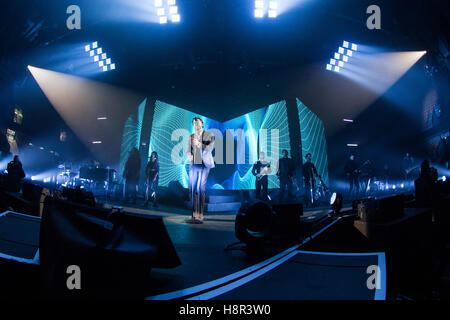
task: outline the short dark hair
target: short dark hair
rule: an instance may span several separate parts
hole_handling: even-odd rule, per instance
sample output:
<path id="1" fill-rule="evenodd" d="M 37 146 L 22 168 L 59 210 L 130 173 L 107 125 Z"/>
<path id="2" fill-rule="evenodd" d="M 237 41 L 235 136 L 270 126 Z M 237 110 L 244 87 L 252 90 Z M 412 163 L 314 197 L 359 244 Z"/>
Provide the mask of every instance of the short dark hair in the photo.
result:
<path id="1" fill-rule="evenodd" d="M 313 156 L 312 155 L 311 153 L 307 153 L 305 156 L 305 158 L 309 156 Z"/>
<path id="2" fill-rule="evenodd" d="M 192 123 L 193 122 L 197 120 L 199 120 L 203 123 L 201 124 L 204 124 L 203 120 L 199 117 L 195 117 L 192 119 Z"/>
<path id="3" fill-rule="evenodd" d="M 285 153 L 289 154 L 288 150 L 284 149 L 283 148 L 282 153 L 287 152 Z"/>

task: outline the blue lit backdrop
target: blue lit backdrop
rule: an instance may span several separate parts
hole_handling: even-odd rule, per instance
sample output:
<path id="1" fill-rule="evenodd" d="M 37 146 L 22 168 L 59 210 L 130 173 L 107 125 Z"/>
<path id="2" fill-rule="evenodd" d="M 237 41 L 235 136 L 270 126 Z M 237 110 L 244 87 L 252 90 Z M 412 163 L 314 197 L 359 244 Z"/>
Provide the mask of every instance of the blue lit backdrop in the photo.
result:
<path id="1" fill-rule="evenodd" d="M 325 184 L 329 185 L 327 151 L 325 133 L 323 122 L 310 110 L 298 99 L 296 99 L 297 103 L 300 125 L 302 145 L 302 152 L 303 164 L 305 161 L 305 156 L 308 152 L 312 154 L 312 161 L 315 165 L 320 176 L 321 175 Z"/>

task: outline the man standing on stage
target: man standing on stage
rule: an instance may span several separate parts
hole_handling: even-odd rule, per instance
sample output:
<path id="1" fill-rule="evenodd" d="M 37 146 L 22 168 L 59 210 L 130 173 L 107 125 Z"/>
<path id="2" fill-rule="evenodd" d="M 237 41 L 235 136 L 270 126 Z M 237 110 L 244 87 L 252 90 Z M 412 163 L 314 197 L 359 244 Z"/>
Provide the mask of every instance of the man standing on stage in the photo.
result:
<path id="1" fill-rule="evenodd" d="M 315 179 L 316 176 L 319 176 L 317 170 L 315 166 L 312 162 L 312 157 L 311 153 L 307 153 L 305 157 L 306 161 L 303 165 L 303 173 L 305 189 L 305 195 L 306 203 L 304 204 L 313 204 L 314 197 Z"/>
<path id="2" fill-rule="evenodd" d="M 265 153 L 260 151 L 260 156 L 258 161 L 254 163 L 252 170 L 252 174 L 256 177 L 255 184 L 256 198 L 261 200 L 266 201 L 268 197 L 268 176 L 271 172 L 270 165 L 265 159 Z M 262 199 L 261 196 L 261 187 L 263 191 Z"/>
<path id="3" fill-rule="evenodd" d="M 355 155 L 351 154 L 344 168 L 344 171 L 347 179 L 349 183 L 349 196 L 351 199 L 353 190 L 355 187 L 355 193 L 356 197 L 358 196 L 359 192 L 359 168 L 357 163 L 355 159 Z"/>
<path id="4" fill-rule="evenodd" d="M 205 131 L 203 121 L 196 116 L 192 121 L 194 129 L 194 133 L 190 135 L 188 143 L 187 155 L 190 162 L 189 175 L 189 183 L 190 199 L 193 203 L 192 222 L 201 223 L 203 220 L 204 205 L 206 196 L 206 185 L 210 169 L 215 168 L 214 160 L 212 154 L 215 138 L 212 132 Z"/>
<path id="5" fill-rule="evenodd" d="M 293 198 L 292 190 L 292 186 L 295 176 L 295 168 L 294 161 L 290 158 L 288 158 L 288 150 L 282 150 L 283 158 L 279 159 L 278 166 L 277 174 L 280 184 L 280 191 L 279 202 L 282 203 L 284 199 L 285 189 L 287 189 L 289 199 Z"/>

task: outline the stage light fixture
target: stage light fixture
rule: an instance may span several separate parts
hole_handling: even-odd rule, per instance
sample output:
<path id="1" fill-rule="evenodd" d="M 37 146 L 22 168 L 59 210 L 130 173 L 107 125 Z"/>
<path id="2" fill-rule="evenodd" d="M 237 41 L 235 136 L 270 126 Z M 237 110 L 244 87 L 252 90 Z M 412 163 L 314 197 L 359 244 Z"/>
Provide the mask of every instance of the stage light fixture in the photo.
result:
<path id="1" fill-rule="evenodd" d="M 256 0 L 255 3 L 255 8 L 258 9 L 263 9 L 264 7 L 264 1 L 262 0 Z"/>
<path id="2" fill-rule="evenodd" d="M 340 59 L 340 54 L 339 53 L 335 53 L 334 56 L 335 59 L 338 60 Z"/>
<path id="3" fill-rule="evenodd" d="M 115 70 L 116 67 L 114 63 L 110 64 L 110 70 Z"/>
<path id="4" fill-rule="evenodd" d="M 335 60 L 343 60 L 338 62 L 338 65 L 340 68 L 344 68 L 345 64 L 349 62 L 349 57 L 353 56 L 353 53 L 357 50 L 358 46 L 355 44 L 351 43 L 347 41 L 343 41 L 343 42 L 342 46 L 339 46 L 337 52 L 335 52 L 333 56 Z M 333 71 L 339 71 L 334 68 Z M 330 63 L 334 65 L 336 64 Z M 327 68 L 327 70 L 331 70 L 329 69 Z"/>
<path id="5" fill-rule="evenodd" d="M 172 22 L 176 23 L 179 22 L 180 22 L 180 15 L 178 14 L 174 14 L 176 15 L 172 15 L 171 18 Z"/>
<path id="6" fill-rule="evenodd" d="M 170 6 L 172 6 L 176 4 L 176 0 L 167 0 L 167 4 Z"/>
<path id="7" fill-rule="evenodd" d="M 171 6 L 169 9 L 170 14 L 174 14 L 173 15 L 178 13 L 178 7 L 176 6 Z"/>
<path id="8" fill-rule="evenodd" d="M 353 51 L 357 51 L 357 45 L 356 44 L 352 44 L 352 49 Z"/>
<path id="9" fill-rule="evenodd" d="M 344 48 L 340 47 L 339 48 L 338 50 L 339 54 L 344 54 L 345 50 L 344 52 Z"/>
<path id="10" fill-rule="evenodd" d="M 276 1 L 270 1 L 269 4 L 269 8 L 273 10 L 279 9 L 278 8 L 278 2 Z"/>
<path id="11" fill-rule="evenodd" d="M 332 65 L 336 65 L 336 60 L 334 59 L 330 59 L 330 64 Z"/>
<path id="12" fill-rule="evenodd" d="M 155 0 L 154 3 L 155 7 L 161 7 L 163 4 L 163 0 Z"/>
<path id="13" fill-rule="evenodd" d="M 353 54 L 354 53 L 350 50 L 349 51 L 348 49 L 346 54 L 351 57 Z"/>
<path id="14" fill-rule="evenodd" d="M 442 181 L 445 182 L 446 182 L 446 176 L 442 176 Z"/>
<path id="15" fill-rule="evenodd" d="M 332 65 L 331 64 L 327 64 L 326 69 L 328 70 L 332 70 Z"/>
<path id="16" fill-rule="evenodd" d="M 349 58 L 348 56 L 344 55 L 342 60 L 345 62 L 348 62 Z"/>
<path id="17" fill-rule="evenodd" d="M 113 68 L 108 69 L 106 65 L 108 65 L 112 64 L 112 62 L 111 58 L 108 58 L 108 54 L 100 47 L 98 47 L 98 41 L 91 43 L 91 45 L 86 45 L 85 48 L 86 53 L 88 53 L 90 57 L 93 57 L 93 62 L 97 64 L 98 62 L 98 67 L 103 71 L 113 70 Z"/>
<path id="18" fill-rule="evenodd" d="M 339 66 L 335 66 L 334 69 L 335 72 L 340 72 L 340 67 Z"/>
<path id="19" fill-rule="evenodd" d="M 256 18 L 262 18 L 264 15 L 264 11 L 261 9 L 255 9 L 254 14 Z"/>
<path id="20" fill-rule="evenodd" d="M 349 48 L 349 42 L 345 41 L 343 41 L 343 47 L 345 48 Z"/>
<path id="21" fill-rule="evenodd" d="M 339 61 L 338 63 L 339 67 L 343 68 L 344 66 L 344 62 L 343 61 Z"/>
<path id="22" fill-rule="evenodd" d="M 343 204 L 343 198 L 342 194 L 334 192 L 331 197 L 330 200 L 331 209 L 332 209 L 334 214 L 338 214 L 342 208 Z"/>
<path id="23" fill-rule="evenodd" d="M 276 18 L 277 16 L 277 11 L 275 10 L 269 10 L 268 13 L 268 17 L 271 18 Z"/>
<path id="24" fill-rule="evenodd" d="M 166 24 L 167 22 L 167 16 L 161 16 L 159 20 L 159 23 L 162 24 Z"/>
<path id="25" fill-rule="evenodd" d="M 163 16 L 165 13 L 165 9 L 163 8 L 158 8 L 157 11 L 157 15 L 159 16 Z"/>

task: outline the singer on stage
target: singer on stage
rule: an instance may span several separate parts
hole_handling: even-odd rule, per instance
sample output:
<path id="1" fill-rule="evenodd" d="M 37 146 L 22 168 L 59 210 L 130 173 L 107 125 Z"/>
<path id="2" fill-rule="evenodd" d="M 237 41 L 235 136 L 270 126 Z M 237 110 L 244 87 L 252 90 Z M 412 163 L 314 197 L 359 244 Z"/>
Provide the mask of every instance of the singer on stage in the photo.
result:
<path id="1" fill-rule="evenodd" d="M 187 155 L 190 162 L 189 175 L 189 187 L 190 199 L 193 205 L 192 216 L 192 222 L 202 222 L 203 220 L 204 205 L 206 196 L 206 185 L 210 169 L 215 168 L 214 160 L 212 154 L 214 147 L 214 142 L 215 138 L 212 132 L 205 131 L 203 121 L 196 116 L 192 121 L 194 129 L 194 133 L 189 137 L 188 144 Z"/>

